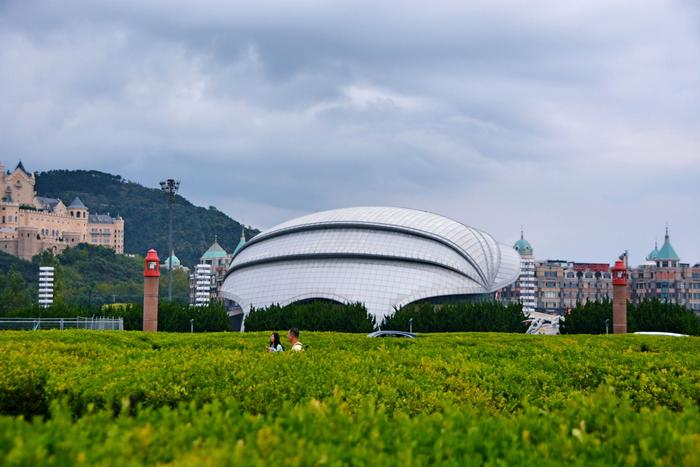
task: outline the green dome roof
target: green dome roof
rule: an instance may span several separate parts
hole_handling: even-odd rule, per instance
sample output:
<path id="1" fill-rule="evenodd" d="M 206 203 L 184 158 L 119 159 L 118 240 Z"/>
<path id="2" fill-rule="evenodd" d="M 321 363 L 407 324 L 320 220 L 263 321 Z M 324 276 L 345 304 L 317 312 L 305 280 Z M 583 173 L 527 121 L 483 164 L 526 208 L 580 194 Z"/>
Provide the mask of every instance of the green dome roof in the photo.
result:
<path id="1" fill-rule="evenodd" d="M 662 247 L 659 251 L 655 259 L 660 260 L 673 260 L 677 261 L 681 259 L 680 258 L 673 248 L 670 243 L 670 238 L 668 233 L 668 229 L 667 229 L 664 243 Z"/>
<path id="2" fill-rule="evenodd" d="M 522 251 L 526 249 L 532 250 L 532 248 L 530 244 L 527 240 L 521 239 L 514 244 L 514 248 L 519 251 Z"/>
<path id="3" fill-rule="evenodd" d="M 524 239 L 522 230 L 521 233 L 521 238 L 517 241 L 515 243 L 513 247 L 520 255 L 533 255 L 533 249 L 531 245 L 528 241 Z"/>
<path id="4" fill-rule="evenodd" d="M 245 234 L 245 229 L 242 229 L 241 234 L 241 236 L 239 242 L 236 247 L 233 254 L 236 255 L 242 248 L 246 243 Z"/>
<path id="5" fill-rule="evenodd" d="M 649 260 L 656 260 L 658 257 L 659 251 L 657 246 L 655 244 L 655 247 L 653 251 L 649 253 L 649 254 L 646 259 Z"/>
<path id="6" fill-rule="evenodd" d="M 201 260 L 209 260 L 221 258 L 225 258 L 228 254 L 218 242 L 216 239 L 215 241 L 203 255 L 202 254 Z"/>
<path id="7" fill-rule="evenodd" d="M 163 266 L 168 267 L 169 267 L 170 263 L 169 259 L 172 258 L 172 266 L 173 268 L 181 266 L 181 262 L 173 252 L 172 256 L 170 258 L 166 258 L 163 263 Z"/>

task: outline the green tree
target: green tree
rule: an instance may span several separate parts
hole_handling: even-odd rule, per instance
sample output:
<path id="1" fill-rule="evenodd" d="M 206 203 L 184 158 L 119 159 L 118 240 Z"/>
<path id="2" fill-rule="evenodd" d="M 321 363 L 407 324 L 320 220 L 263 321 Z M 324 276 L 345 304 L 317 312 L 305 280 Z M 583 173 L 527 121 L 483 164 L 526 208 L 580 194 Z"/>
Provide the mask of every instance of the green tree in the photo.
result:
<path id="1" fill-rule="evenodd" d="M 522 311 L 522 306 L 513 304 L 506 305 L 493 301 L 482 301 L 469 303 L 453 303 L 438 305 L 427 302 L 412 304 L 397 310 L 392 314 L 385 317 L 382 323 L 382 329 L 409 330 L 409 322 L 413 319 L 413 330 L 419 332 L 465 332 L 469 331 L 486 332 L 525 332 L 527 326 L 523 323 L 526 318 Z"/>
<path id="2" fill-rule="evenodd" d="M 258 309 L 252 309 L 245 320 L 245 331 L 267 331 L 282 330 L 294 327 L 309 331 L 327 331 L 367 333 L 372 331 L 377 327 L 374 317 L 368 313 L 364 305 L 360 303 L 348 304 L 342 304 L 320 300 L 308 301 L 310 302 L 294 303 L 283 307 L 276 305 Z"/>
<path id="3" fill-rule="evenodd" d="M 96 171 L 76 170 L 78 171 L 58 170 L 38 173 L 36 187 L 38 195 L 60 198 L 68 202 L 75 196 L 79 196 L 92 212 L 109 213 L 122 216 L 125 222 L 125 252 L 144 254 L 151 248 L 155 248 L 162 256 L 167 256 L 168 248 L 167 243 L 168 207 L 162 192 L 156 188 L 148 188 L 123 179 L 119 176 Z M 196 206 L 181 196 L 177 196 L 173 208 L 173 231 L 174 249 L 183 264 L 193 267 L 217 235 L 221 244 L 230 251 L 234 248 L 240 237 L 241 229 L 245 229 L 247 238 L 257 234 L 257 230 L 245 227 L 219 210 Z"/>
<path id="4" fill-rule="evenodd" d="M 7 276 L 4 287 L 0 295 L 0 308 L 6 312 L 10 312 L 14 310 L 21 310 L 29 308 L 32 304 L 32 296 L 30 290 L 21 274 L 14 269 L 11 269 Z"/>

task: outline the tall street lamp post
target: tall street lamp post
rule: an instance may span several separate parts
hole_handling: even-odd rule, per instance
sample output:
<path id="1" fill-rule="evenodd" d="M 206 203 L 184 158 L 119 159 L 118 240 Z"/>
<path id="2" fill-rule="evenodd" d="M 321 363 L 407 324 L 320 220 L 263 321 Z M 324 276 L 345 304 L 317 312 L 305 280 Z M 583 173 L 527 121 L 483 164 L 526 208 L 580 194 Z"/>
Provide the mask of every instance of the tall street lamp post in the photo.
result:
<path id="1" fill-rule="evenodd" d="M 165 193 L 167 200 L 169 212 L 169 224 L 168 245 L 169 249 L 168 268 L 168 300 L 172 303 L 172 293 L 173 275 L 172 271 L 173 241 L 172 236 L 173 214 L 173 206 L 177 192 L 181 182 L 173 179 L 168 179 L 160 182 L 161 190 Z"/>

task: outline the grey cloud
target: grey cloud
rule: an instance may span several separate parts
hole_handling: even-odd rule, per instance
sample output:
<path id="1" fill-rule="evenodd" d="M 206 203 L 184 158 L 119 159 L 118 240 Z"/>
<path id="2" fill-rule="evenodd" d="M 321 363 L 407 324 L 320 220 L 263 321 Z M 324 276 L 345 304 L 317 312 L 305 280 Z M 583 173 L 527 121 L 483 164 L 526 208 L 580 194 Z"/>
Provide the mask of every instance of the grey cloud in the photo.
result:
<path id="1" fill-rule="evenodd" d="M 514 240 L 522 223 L 539 255 L 607 261 L 627 247 L 639 261 L 668 220 L 673 227 L 674 245 L 687 261 L 700 262 L 700 246 L 692 239 L 700 224 L 696 213 L 700 192 L 700 32 L 697 6 L 687 2 L 617 2 L 433 2 L 280 2 L 248 7 L 234 2 L 6 2 L 0 6 L 0 148 L 6 165 L 21 157 L 30 168 L 95 168 L 153 185 L 163 173 L 182 178 L 184 194 L 205 205 L 214 204 L 243 222 L 263 228 L 303 212 L 356 204 L 391 204 L 433 210 L 487 230 L 503 241 Z"/>

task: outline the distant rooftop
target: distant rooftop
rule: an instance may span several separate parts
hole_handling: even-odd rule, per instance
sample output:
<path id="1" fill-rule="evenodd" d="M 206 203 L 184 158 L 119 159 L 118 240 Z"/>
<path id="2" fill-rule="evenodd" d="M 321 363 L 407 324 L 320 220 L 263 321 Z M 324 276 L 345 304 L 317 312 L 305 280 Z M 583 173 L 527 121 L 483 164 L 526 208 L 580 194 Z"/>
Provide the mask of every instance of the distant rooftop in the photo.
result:
<path id="1" fill-rule="evenodd" d="M 224 249 L 218 242 L 218 239 L 215 239 L 214 243 L 210 246 L 208 250 L 202 255 L 201 260 L 208 260 L 220 258 L 225 258 L 228 254 Z"/>
<path id="2" fill-rule="evenodd" d="M 79 197 L 76 196 L 69 206 L 67 207 L 70 209 L 87 209 L 87 208 Z"/>
<path id="3" fill-rule="evenodd" d="M 116 220 L 109 215 L 105 214 L 89 214 L 88 218 L 88 222 L 90 223 L 101 224 L 114 224 L 115 221 Z"/>
<path id="4" fill-rule="evenodd" d="M 655 259 L 660 260 L 669 260 L 676 261 L 680 260 L 680 258 L 672 246 L 670 242 L 670 237 L 668 232 L 668 228 L 666 228 L 666 232 L 665 239 L 664 243 L 662 247 L 659 251 Z"/>

